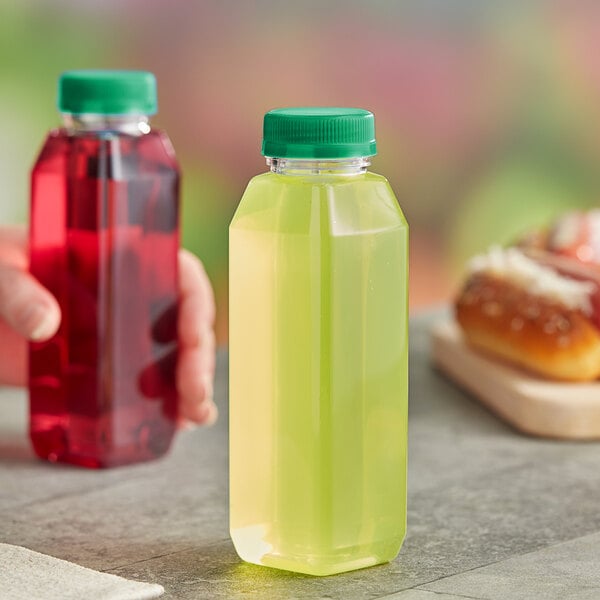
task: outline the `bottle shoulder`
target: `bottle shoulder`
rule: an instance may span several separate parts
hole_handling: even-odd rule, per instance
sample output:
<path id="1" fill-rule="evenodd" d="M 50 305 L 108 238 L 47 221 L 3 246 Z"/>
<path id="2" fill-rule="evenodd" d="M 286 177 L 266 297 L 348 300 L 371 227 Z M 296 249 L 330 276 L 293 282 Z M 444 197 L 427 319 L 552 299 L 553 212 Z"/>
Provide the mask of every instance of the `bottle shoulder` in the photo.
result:
<path id="1" fill-rule="evenodd" d="M 328 223 L 331 230 L 359 231 L 366 228 L 383 230 L 406 227 L 406 221 L 395 196 L 387 180 L 379 174 L 368 173 L 352 176 L 303 176 L 266 173 L 256 176 L 249 182 L 232 221 L 232 228 L 274 230 L 309 234 L 318 233 L 320 227 L 317 223 Z"/>
<path id="2" fill-rule="evenodd" d="M 384 176 L 370 172 L 354 175 L 330 175 L 326 174 L 312 175 L 284 175 L 276 173 L 268 172 L 254 176 L 249 182 L 242 197 L 242 202 L 252 202 L 254 197 L 263 205 L 270 202 L 278 202 L 285 197 L 308 200 L 323 194 L 330 199 L 338 198 L 347 202 L 363 200 L 367 198 L 376 203 L 381 201 L 392 200 L 397 203 L 396 197 L 388 181 Z"/>
<path id="3" fill-rule="evenodd" d="M 142 172 L 146 170 L 152 171 L 157 169 L 161 172 L 172 171 L 178 174 L 180 170 L 170 139 L 163 130 L 153 130 L 140 136 L 117 132 L 79 132 L 75 134 L 63 128 L 56 128 L 49 132 L 43 144 L 33 169 L 33 173 L 42 172 L 54 172 L 64 170 L 67 158 L 77 156 L 87 159 L 104 155 L 114 161 L 127 163 L 131 167 L 135 166 L 135 170 Z"/>

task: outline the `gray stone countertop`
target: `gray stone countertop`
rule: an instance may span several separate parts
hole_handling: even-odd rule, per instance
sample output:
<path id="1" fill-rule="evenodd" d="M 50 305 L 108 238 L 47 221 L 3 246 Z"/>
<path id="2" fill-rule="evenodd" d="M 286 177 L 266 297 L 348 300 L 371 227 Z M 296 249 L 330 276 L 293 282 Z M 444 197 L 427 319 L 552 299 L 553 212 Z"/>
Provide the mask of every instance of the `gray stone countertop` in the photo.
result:
<path id="1" fill-rule="evenodd" d="M 408 535 L 398 558 L 389 564 L 326 578 L 315 578 L 244 564 L 238 559 L 227 535 L 227 354 L 220 354 L 215 395 L 222 414 L 216 427 L 180 433 L 170 456 L 157 462 L 105 471 L 93 471 L 47 464 L 34 459 L 26 437 L 26 394 L 21 390 L 0 390 L 0 541 L 20 545 L 99 570 L 162 584 L 166 590 L 165 599 L 244 598 L 261 599 L 321 598 L 347 600 L 358 598 L 396 598 L 402 600 L 445 600 L 470 598 L 491 600 L 600 599 L 600 444 L 557 442 L 528 438 L 513 431 L 431 368 L 428 349 L 428 332 L 435 319 L 443 318 L 443 312 L 412 318 L 409 438 L 409 496 Z"/>

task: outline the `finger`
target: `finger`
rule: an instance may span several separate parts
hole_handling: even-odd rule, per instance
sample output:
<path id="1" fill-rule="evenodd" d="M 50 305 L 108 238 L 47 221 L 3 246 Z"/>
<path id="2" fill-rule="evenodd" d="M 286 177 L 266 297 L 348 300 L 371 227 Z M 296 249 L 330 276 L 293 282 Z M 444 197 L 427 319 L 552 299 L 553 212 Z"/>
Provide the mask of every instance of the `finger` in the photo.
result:
<path id="1" fill-rule="evenodd" d="M 0 228 L 0 254 L 3 263 L 10 264 L 23 270 L 26 270 L 28 261 L 27 252 L 27 229 L 23 226 L 4 226 Z"/>
<path id="2" fill-rule="evenodd" d="M 7 323 L 0 321 L 0 385 L 7 385 L 24 386 L 27 382 L 27 342 L 25 338 L 9 327 Z"/>
<path id="3" fill-rule="evenodd" d="M 47 339 L 56 334 L 60 321 L 60 308 L 55 298 L 29 274 L 13 266 L 0 265 L 0 315 L 13 330 L 30 340 L 39 341 Z"/>
<path id="4" fill-rule="evenodd" d="M 213 399 L 213 385 L 215 366 L 214 335 L 208 335 L 200 346 L 195 348 L 181 348 L 179 354 L 176 373 L 176 384 L 178 393 L 180 397 L 180 405 L 183 413 L 188 410 L 194 411 L 193 406 Z"/>
<path id="5" fill-rule="evenodd" d="M 202 264 L 197 257 L 187 251 L 182 249 L 179 254 L 180 304 L 179 308 L 178 331 L 179 340 L 182 346 L 194 347 L 200 345 L 202 332 L 207 328 L 212 328 L 215 318 L 215 303 L 212 287 Z"/>
<path id="6" fill-rule="evenodd" d="M 217 411 L 213 401 L 213 388 L 214 366 L 209 363 L 208 368 L 203 368 L 207 361 L 206 356 L 209 351 L 207 343 L 207 349 L 199 348 L 189 348 L 181 349 L 178 360 L 176 377 L 179 400 L 179 415 L 184 419 L 200 424 L 209 424 L 216 419 Z"/>
<path id="7" fill-rule="evenodd" d="M 212 403 L 205 403 L 200 406 L 194 420 L 188 419 L 184 417 L 180 416 L 177 423 L 178 430 L 191 430 L 196 429 L 198 425 L 211 426 L 218 420 L 218 410 L 215 404 L 211 402 Z"/>

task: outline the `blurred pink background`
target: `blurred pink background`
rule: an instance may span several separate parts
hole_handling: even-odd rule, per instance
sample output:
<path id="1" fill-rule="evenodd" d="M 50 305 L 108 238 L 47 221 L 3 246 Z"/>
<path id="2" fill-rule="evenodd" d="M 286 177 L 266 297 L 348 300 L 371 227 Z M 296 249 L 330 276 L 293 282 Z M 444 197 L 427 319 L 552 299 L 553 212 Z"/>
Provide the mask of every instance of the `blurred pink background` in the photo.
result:
<path id="1" fill-rule="evenodd" d="M 155 123 L 170 133 L 184 170 L 184 244 L 203 258 L 217 292 L 219 341 L 227 342 L 227 226 L 248 179 L 266 168 L 260 153 L 262 114 L 270 108 L 293 105 L 340 105 L 364 107 L 375 112 L 379 151 L 372 168 L 388 177 L 411 224 L 411 310 L 449 301 L 458 282 L 465 259 L 495 242 L 505 242 L 532 226 L 539 226 L 567 208 L 595 206 L 600 196 L 600 4 L 589 1 L 536 2 L 451 0 L 289 2 L 232 0 L 196 2 L 146 0 L 32 1 L 0 0 L 0 190 L 0 221 L 23 222 L 27 219 L 28 172 L 47 130 L 59 123 L 55 108 L 56 79 L 62 70 L 74 68 L 136 68 L 152 70 L 158 76 L 160 111 Z"/>

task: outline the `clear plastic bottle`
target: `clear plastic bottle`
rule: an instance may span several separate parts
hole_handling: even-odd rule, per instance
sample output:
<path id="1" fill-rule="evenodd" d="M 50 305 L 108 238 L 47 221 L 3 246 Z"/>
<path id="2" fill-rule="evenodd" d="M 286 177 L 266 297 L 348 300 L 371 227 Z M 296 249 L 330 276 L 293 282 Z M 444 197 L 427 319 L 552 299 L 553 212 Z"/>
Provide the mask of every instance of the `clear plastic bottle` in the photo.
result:
<path id="1" fill-rule="evenodd" d="M 30 436 L 36 453 L 42 458 L 98 468 L 146 460 L 160 456 L 168 450 L 175 430 L 177 406 L 175 384 L 177 299 L 178 205 L 179 170 L 170 141 L 164 133 L 151 129 L 148 116 L 156 112 L 156 82 L 152 73 L 125 71 L 71 71 L 60 77 L 58 105 L 63 117 L 63 127 L 50 132 L 33 169 L 30 224 L 30 269 L 33 275 L 57 297 L 63 315 L 58 333 L 49 341 L 30 344 L 29 388 L 30 392 Z"/>
<path id="2" fill-rule="evenodd" d="M 271 171 L 251 179 L 230 226 L 230 529 L 239 557 L 253 563 L 316 575 L 328 575 L 389 561 L 397 555 L 405 534 L 406 508 L 407 384 L 407 225 L 387 180 L 366 170 L 375 151 L 373 114 L 360 109 L 302 108 L 273 110 L 265 116 L 263 150 Z"/>

